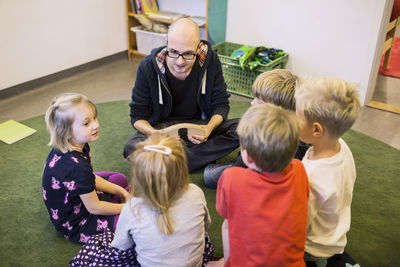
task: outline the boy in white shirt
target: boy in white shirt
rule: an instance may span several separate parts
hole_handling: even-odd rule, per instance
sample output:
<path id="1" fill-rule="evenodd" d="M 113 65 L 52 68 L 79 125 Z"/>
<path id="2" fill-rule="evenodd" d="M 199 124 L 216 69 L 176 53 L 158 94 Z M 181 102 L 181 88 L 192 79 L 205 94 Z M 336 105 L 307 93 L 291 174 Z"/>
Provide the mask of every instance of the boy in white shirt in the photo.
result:
<path id="1" fill-rule="evenodd" d="M 341 137 L 353 124 L 358 117 L 360 106 L 358 95 L 355 89 L 355 85 L 336 78 L 319 78 L 305 80 L 297 86 L 295 94 L 296 102 L 296 113 L 300 122 L 300 139 L 304 142 L 312 144 L 302 160 L 308 176 L 310 188 L 307 225 L 307 233 L 304 260 L 316 262 L 317 266 L 326 266 L 328 258 L 343 253 L 347 242 L 346 234 L 350 228 L 352 195 L 356 174 L 354 161 L 351 151 Z"/>

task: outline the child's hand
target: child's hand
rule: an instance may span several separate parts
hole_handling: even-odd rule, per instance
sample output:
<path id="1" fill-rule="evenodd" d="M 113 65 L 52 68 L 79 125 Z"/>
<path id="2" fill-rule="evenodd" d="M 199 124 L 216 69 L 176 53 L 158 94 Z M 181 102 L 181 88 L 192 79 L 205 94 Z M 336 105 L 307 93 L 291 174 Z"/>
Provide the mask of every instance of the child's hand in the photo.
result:
<path id="1" fill-rule="evenodd" d="M 121 201 L 121 203 L 125 203 L 130 197 L 130 196 L 129 192 L 124 189 L 123 188 L 120 195 Z"/>
<path id="2" fill-rule="evenodd" d="M 211 261 L 206 264 L 206 267 L 222 267 L 224 264 L 224 258 L 222 258 L 217 261 Z"/>

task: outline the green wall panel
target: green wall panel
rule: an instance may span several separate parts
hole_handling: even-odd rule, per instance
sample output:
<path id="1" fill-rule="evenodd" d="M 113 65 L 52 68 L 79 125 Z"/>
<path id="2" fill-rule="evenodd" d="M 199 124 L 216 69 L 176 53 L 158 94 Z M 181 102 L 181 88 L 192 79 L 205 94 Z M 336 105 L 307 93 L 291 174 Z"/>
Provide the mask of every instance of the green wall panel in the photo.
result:
<path id="1" fill-rule="evenodd" d="M 208 30 L 207 37 L 209 42 L 213 44 L 219 43 L 225 41 L 226 35 L 227 8 L 227 0 L 208 0 Z"/>

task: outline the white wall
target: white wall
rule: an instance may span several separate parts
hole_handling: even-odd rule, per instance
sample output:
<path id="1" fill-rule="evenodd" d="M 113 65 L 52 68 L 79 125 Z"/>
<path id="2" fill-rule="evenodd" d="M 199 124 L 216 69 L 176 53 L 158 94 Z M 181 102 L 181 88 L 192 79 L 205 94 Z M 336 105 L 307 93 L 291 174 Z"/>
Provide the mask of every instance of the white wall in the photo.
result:
<path id="1" fill-rule="evenodd" d="M 287 67 L 299 75 L 318 76 L 332 76 L 359 83 L 360 96 L 363 103 L 368 99 L 375 85 L 379 59 L 382 47 L 382 35 L 387 22 L 393 0 L 278 0 L 253 0 L 244 5 L 242 0 L 229 0 L 227 15 L 227 41 L 253 45 L 264 45 L 283 49 L 290 55 Z M 125 0 L 0 0 L 0 90 L 15 85 L 101 58 L 127 49 L 126 31 Z M 161 0 L 160 7 L 166 1 L 176 2 L 179 0 Z"/>
<path id="2" fill-rule="evenodd" d="M 193 16 L 206 16 L 206 1 L 204 0 L 157 0 L 159 7 L 160 10 L 174 11 L 177 12 L 182 13 Z"/>
<path id="3" fill-rule="evenodd" d="M 289 60 L 287 68 L 300 75 L 313 76 L 334 76 L 345 80 L 359 83 L 359 90 L 362 103 L 367 100 L 369 92 L 375 85 L 378 66 L 375 61 L 380 58 L 382 46 L 382 33 L 388 20 L 388 7 L 393 0 L 323 0 L 278 0 L 254 0 L 244 5 L 242 0 L 228 0 L 227 29 L 227 41 L 251 45 L 264 45 L 268 47 L 274 47 L 284 49 L 289 55 Z"/>
<path id="4" fill-rule="evenodd" d="M 0 0 L 0 89 L 2 89 L 63 70 L 107 56 L 127 49 L 126 24 L 126 7 L 125 0 Z"/>

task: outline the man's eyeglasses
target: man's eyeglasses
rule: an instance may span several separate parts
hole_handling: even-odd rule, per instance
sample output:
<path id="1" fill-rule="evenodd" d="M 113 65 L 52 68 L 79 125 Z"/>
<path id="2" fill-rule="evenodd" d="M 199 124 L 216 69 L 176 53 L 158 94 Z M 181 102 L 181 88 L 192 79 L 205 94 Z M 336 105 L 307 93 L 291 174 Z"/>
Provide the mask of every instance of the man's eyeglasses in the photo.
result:
<path id="1" fill-rule="evenodd" d="M 195 53 L 191 52 L 186 52 L 182 53 L 182 54 L 176 51 L 171 50 L 173 51 L 168 50 L 167 53 L 166 51 L 168 57 L 172 58 L 177 59 L 181 56 L 184 60 L 193 60 L 195 58 L 197 50 L 196 51 Z"/>

